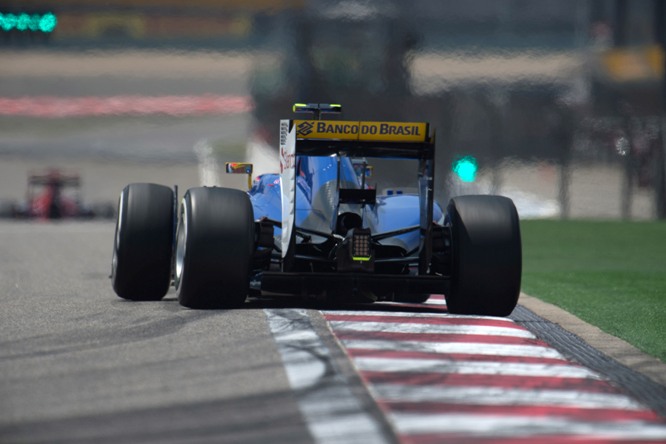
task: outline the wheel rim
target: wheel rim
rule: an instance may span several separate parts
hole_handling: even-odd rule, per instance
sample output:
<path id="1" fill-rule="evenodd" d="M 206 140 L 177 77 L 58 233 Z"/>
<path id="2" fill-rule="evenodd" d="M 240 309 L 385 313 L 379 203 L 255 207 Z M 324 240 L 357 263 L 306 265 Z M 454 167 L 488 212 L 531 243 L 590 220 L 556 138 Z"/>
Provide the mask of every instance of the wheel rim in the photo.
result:
<path id="1" fill-rule="evenodd" d="M 184 198 L 181 208 L 181 216 L 178 222 L 177 231 L 175 263 L 175 275 L 174 279 L 175 287 L 178 288 L 182 279 L 182 274 L 183 274 L 186 251 L 187 227 L 188 216 L 187 209 L 187 205 Z"/>
<path id="2" fill-rule="evenodd" d="M 124 192 L 121 192 L 119 201 L 117 223 L 115 236 L 114 243 L 113 255 L 112 260 L 112 272 L 114 275 L 117 269 L 118 257 L 118 251 L 120 243 L 120 235 L 122 227 L 123 216 L 124 198 Z"/>

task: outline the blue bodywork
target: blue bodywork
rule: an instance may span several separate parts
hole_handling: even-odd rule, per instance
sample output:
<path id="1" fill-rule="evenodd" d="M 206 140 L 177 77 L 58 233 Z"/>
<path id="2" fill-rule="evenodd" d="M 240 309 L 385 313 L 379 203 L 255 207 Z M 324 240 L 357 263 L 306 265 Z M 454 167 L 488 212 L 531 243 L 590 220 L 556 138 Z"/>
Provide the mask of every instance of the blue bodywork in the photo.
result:
<path id="1" fill-rule="evenodd" d="M 377 196 L 375 205 L 347 204 L 338 204 L 338 188 L 363 189 L 363 178 L 356 172 L 350 157 L 326 156 L 297 156 L 296 165 L 296 203 L 295 226 L 313 231 L 329 234 L 336 233 L 336 222 L 339 215 L 345 213 L 352 213 L 362 217 L 362 228 L 369 228 L 373 235 L 394 231 L 408 227 L 418 226 L 420 222 L 419 196 L 414 194 L 401 194 Z M 266 218 L 276 221 L 282 220 L 280 178 L 280 174 L 264 174 L 257 177 L 249 193 L 254 212 L 255 220 Z M 419 231 L 414 231 L 383 239 L 381 244 L 399 246 L 407 253 L 419 247 Z M 433 210 L 433 221 L 442 225 L 443 213 L 440 205 L 435 202 Z M 276 239 L 276 245 L 279 245 L 280 228 L 276 227 L 274 232 Z"/>

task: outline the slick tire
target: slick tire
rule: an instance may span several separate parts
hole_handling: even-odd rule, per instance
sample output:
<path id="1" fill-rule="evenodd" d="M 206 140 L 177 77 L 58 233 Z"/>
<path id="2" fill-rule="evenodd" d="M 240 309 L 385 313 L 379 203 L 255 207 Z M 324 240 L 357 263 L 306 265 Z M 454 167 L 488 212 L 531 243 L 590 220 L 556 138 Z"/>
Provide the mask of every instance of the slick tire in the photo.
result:
<path id="1" fill-rule="evenodd" d="M 447 209 L 447 218 L 451 226 L 452 271 L 450 290 L 446 297 L 447 306 L 450 313 L 461 314 L 498 316 L 508 316 L 516 306 L 520 291 L 522 268 L 521 238 L 517 211 L 511 199 L 501 196 L 473 195 L 452 198 Z"/>
<path id="2" fill-rule="evenodd" d="M 121 298 L 138 301 L 161 300 L 167 292 L 171 282 L 171 270 L 174 232 L 174 212 L 175 199 L 173 190 L 165 186 L 146 183 L 134 183 L 124 188 L 120 195 L 113 251 L 112 270 L 112 283 L 114 291 Z"/>
<path id="3" fill-rule="evenodd" d="M 243 304 L 249 291 L 249 279 L 255 239 L 253 211 L 249 197 L 245 192 L 239 190 L 213 187 L 202 187 L 189 189 L 183 198 L 176 237 L 175 272 L 175 283 L 180 304 L 186 307 L 198 309 L 233 308 Z"/>

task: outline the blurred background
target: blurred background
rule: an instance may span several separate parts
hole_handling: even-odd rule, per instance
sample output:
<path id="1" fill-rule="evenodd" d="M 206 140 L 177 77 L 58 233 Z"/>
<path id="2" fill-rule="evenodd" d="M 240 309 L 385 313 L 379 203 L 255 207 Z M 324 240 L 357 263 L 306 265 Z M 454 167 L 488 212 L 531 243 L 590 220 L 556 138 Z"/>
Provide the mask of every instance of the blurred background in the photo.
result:
<path id="1" fill-rule="evenodd" d="M 81 173 L 84 200 L 116 199 L 123 186 L 133 181 L 149 181 L 187 188 L 201 183 L 243 187 L 245 178 L 223 176 L 219 167 L 225 161 L 252 160 L 257 173 L 277 170 L 278 119 L 290 117 L 293 102 L 341 102 L 345 119 L 429 121 L 437 136 L 437 198 L 444 203 L 451 195 L 474 192 L 503 194 L 513 198 L 523 218 L 666 219 L 664 44 L 666 33 L 666 3 L 658 0 L 412 0 L 408 1 L 302 0 L 0 0 L 0 199 L 21 199 L 30 171 L 55 166 Z M 403 169 L 377 162 L 375 179 L 382 188 L 409 186 Z"/>

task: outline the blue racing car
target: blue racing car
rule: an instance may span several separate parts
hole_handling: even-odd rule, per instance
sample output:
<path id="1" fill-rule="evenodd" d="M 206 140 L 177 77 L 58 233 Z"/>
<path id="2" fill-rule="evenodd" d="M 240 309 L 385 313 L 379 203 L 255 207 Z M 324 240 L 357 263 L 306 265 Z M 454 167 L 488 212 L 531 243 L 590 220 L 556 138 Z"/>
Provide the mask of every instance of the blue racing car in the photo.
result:
<path id="1" fill-rule="evenodd" d="M 507 316 L 515 309 L 520 291 L 522 261 L 519 219 L 514 203 L 504 196 L 480 195 L 454 197 L 444 209 L 434 201 L 435 140 L 427 123 L 324 120 L 321 115 L 341 112 L 340 105 L 318 104 L 296 104 L 293 111 L 312 114 L 305 120 L 284 120 L 280 121 L 279 173 L 261 175 L 254 180 L 249 191 L 215 187 L 189 188 L 179 204 L 176 190 L 162 185 L 139 183 L 127 185 L 120 195 L 112 267 L 112 285 L 119 297 L 132 300 L 160 300 L 173 284 L 182 305 L 193 308 L 230 308 L 242 305 L 248 296 L 294 295 L 344 302 L 400 301 L 425 302 L 431 294 L 444 294 L 450 313 Z M 412 159 L 416 193 L 380 194 L 369 182 L 371 158 Z M 252 164 L 227 162 L 227 172 L 252 175 Z"/>

